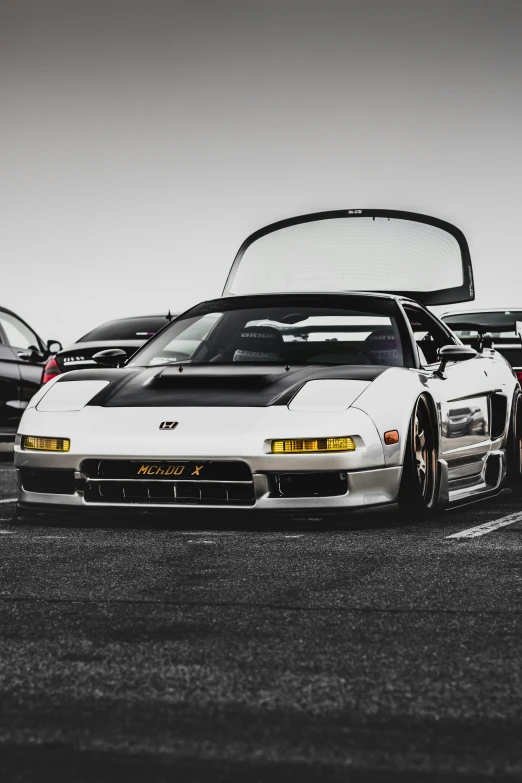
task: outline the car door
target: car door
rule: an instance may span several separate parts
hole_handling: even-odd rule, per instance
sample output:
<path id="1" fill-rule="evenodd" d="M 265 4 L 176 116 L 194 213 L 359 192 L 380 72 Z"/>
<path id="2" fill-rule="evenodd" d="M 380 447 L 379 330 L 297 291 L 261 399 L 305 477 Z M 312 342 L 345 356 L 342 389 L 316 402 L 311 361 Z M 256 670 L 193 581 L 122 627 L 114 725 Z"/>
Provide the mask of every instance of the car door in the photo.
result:
<path id="1" fill-rule="evenodd" d="M 446 366 L 443 379 L 434 374 L 440 364 L 436 353 L 444 345 L 453 344 L 455 340 L 429 311 L 417 305 L 408 304 L 404 308 L 412 330 L 419 353 L 420 364 L 427 377 L 429 386 L 440 407 L 441 431 L 441 457 L 448 462 L 450 480 L 468 482 L 479 481 L 484 461 L 491 447 L 490 397 L 496 390 L 496 373 L 488 358 L 479 354 L 474 358 L 459 362 L 451 362 Z"/>
<path id="2" fill-rule="evenodd" d="M 5 336 L 15 361 L 21 381 L 20 400 L 19 405 L 21 413 L 41 384 L 42 372 L 45 359 L 45 350 L 39 337 L 26 323 L 9 311 L 0 310 L 0 326 Z"/>
<path id="3" fill-rule="evenodd" d="M 6 336 L 0 325 L 0 440 L 5 436 L 10 437 L 16 430 L 21 414 L 21 378 L 18 366 L 17 356 L 7 342 Z"/>

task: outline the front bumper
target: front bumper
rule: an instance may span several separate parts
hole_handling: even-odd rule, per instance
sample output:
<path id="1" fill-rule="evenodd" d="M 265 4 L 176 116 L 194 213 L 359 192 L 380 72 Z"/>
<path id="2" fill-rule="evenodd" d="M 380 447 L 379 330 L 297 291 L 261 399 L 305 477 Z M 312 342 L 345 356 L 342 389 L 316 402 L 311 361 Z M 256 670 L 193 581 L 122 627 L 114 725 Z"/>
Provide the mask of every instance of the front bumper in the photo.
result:
<path id="1" fill-rule="evenodd" d="M 211 503 L 185 504 L 181 505 L 149 502 L 141 503 L 135 500 L 131 503 L 125 502 L 86 502 L 84 494 L 80 489 L 71 494 L 57 494 L 29 491 L 23 488 L 20 481 L 19 502 L 21 506 L 56 507 L 73 510 L 96 510 L 127 509 L 140 510 L 157 509 L 170 514 L 189 509 L 212 509 L 251 513 L 257 511 L 276 511 L 311 510 L 336 512 L 346 508 L 363 508 L 396 502 L 402 471 L 402 467 L 386 467 L 377 469 L 346 472 L 347 490 L 345 494 L 328 497 L 275 497 L 271 491 L 272 483 L 270 474 L 253 473 L 253 482 L 255 499 L 252 505 L 215 505 Z M 81 474 L 77 474 L 78 480 L 82 481 Z"/>
<path id="2" fill-rule="evenodd" d="M 25 413 L 20 429 L 21 433 L 45 436 L 58 435 L 71 438 L 71 452 L 61 454 L 25 451 L 15 444 L 15 465 L 20 470 L 52 470 L 69 471 L 75 482 L 69 494 L 58 494 L 43 486 L 37 490 L 20 482 L 19 505 L 26 507 L 32 506 L 109 511 L 117 509 L 154 510 L 175 514 L 191 508 L 249 512 L 306 510 L 337 511 L 347 508 L 362 508 L 396 502 L 402 469 L 394 459 L 394 446 L 384 446 L 373 422 L 366 414 L 353 408 L 341 413 L 290 412 L 284 405 L 255 409 L 244 408 L 226 409 L 184 408 L 181 413 L 169 409 L 120 409 L 86 408 L 80 412 L 46 413 L 30 410 Z M 249 503 L 219 504 L 200 500 L 192 506 L 189 502 L 153 502 L 150 496 L 144 504 L 135 499 L 123 502 L 93 502 L 93 493 L 85 492 L 84 460 L 138 460 L 142 461 L 193 460 L 245 463 L 251 474 L 251 497 Z M 272 454 L 270 447 L 270 439 L 299 437 L 304 434 L 311 437 L 350 434 L 356 441 L 356 451 L 310 454 Z M 336 474 L 343 476 L 344 490 L 326 496 L 307 491 L 306 496 L 281 497 L 274 489 L 274 476 L 298 474 L 313 483 L 313 474 Z M 158 432 L 158 422 L 174 420 L 183 419 L 173 433 Z"/>

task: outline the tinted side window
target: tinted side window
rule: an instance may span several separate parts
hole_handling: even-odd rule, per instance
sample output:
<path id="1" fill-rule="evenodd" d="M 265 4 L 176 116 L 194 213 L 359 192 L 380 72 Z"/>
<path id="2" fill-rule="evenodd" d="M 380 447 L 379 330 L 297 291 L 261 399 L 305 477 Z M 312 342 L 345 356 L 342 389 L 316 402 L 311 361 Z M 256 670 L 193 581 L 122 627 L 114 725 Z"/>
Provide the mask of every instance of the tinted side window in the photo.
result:
<path id="1" fill-rule="evenodd" d="M 5 334 L 10 345 L 16 349 L 26 350 L 32 347 L 39 349 L 39 342 L 36 334 L 25 325 L 22 321 L 8 313 L 0 312 L 0 324 Z"/>
<path id="2" fill-rule="evenodd" d="M 103 324 L 84 335 L 78 342 L 110 340 L 147 340 L 167 324 L 170 320 L 165 316 L 158 316 L 158 317 L 123 319 Z"/>
<path id="3" fill-rule="evenodd" d="M 437 320 L 423 310 L 412 307 L 406 306 L 405 311 L 411 326 L 417 347 L 419 351 L 419 357 L 421 365 L 432 364 L 438 362 L 438 350 L 444 346 L 452 343 L 451 339 L 446 333 Z"/>

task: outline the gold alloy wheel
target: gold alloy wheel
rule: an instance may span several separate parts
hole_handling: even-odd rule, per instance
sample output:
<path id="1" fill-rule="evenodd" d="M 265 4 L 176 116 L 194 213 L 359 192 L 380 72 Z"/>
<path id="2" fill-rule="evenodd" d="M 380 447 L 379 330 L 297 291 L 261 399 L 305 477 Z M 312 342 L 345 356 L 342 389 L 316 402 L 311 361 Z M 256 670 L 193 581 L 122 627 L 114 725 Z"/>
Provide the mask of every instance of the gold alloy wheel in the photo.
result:
<path id="1" fill-rule="evenodd" d="M 424 397 L 420 397 L 415 408 L 413 434 L 413 444 L 414 466 L 417 479 L 419 492 L 424 503 L 429 507 L 433 503 L 435 489 L 436 457 L 434 443 L 434 436 L 432 419 L 427 402 Z"/>

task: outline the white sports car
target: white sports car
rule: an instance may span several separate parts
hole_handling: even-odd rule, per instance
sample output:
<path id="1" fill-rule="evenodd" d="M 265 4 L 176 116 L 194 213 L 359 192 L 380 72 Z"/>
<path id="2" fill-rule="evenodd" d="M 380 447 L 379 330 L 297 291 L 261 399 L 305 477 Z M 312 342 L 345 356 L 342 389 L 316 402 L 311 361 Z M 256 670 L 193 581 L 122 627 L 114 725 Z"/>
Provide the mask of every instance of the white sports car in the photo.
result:
<path id="1" fill-rule="evenodd" d="M 124 352 L 109 349 L 96 355 L 100 368 L 57 376 L 36 394 L 23 415 L 14 450 L 20 483 L 19 512 L 158 510 L 174 515 L 187 508 L 320 515 L 397 502 L 402 509 L 421 517 L 447 506 L 486 497 L 509 485 L 518 492 L 522 483 L 522 403 L 519 383 L 505 359 L 492 348 L 478 352 L 463 343 L 424 306 L 473 300 L 474 293 L 469 249 L 464 235 L 451 224 L 420 214 L 383 210 L 343 210 L 291 218 L 258 230 L 243 243 L 233 264 L 222 298 L 197 305 L 168 324 L 127 361 Z"/>

